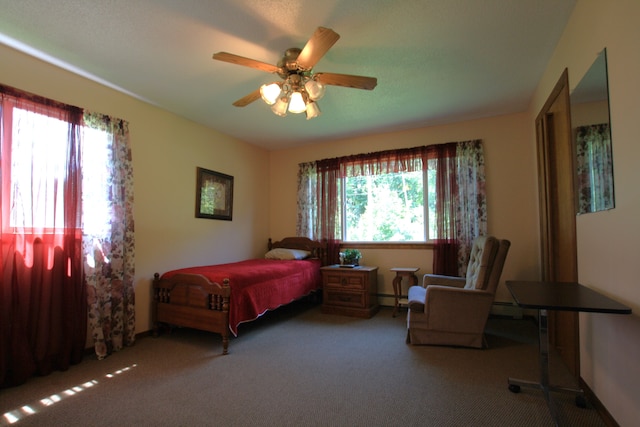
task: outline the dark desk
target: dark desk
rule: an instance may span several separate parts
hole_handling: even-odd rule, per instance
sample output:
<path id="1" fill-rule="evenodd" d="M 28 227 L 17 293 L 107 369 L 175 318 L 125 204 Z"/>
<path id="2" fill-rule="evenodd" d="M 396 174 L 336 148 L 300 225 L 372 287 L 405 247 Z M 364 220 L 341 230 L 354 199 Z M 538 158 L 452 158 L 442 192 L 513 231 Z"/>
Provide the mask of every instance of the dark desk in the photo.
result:
<path id="1" fill-rule="evenodd" d="M 506 284 L 516 303 L 522 308 L 535 309 L 539 311 L 538 325 L 539 325 L 540 383 L 509 378 L 509 390 L 516 393 L 523 387 L 537 388 L 542 391 L 547 402 L 554 421 L 558 426 L 558 416 L 556 407 L 549 394 L 550 391 L 565 393 L 571 393 L 576 395 L 576 404 L 581 407 L 586 406 L 583 390 L 552 386 L 549 382 L 549 351 L 547 310 L 569 311 L 618 314 L 631 314 L 631 309 L 591 289 L 577 283 L 560 282 L 507 281 Z"/>

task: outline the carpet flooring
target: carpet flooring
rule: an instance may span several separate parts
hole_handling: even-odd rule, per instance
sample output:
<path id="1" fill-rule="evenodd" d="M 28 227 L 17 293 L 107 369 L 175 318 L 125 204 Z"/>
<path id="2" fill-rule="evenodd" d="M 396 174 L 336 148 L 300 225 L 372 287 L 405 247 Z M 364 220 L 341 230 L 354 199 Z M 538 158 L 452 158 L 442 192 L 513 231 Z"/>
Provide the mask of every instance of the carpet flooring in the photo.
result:
<path id="1" fill-rule="evenodd" d="M 384 308 L 370 320 L 321 313 L 320 306 L 304 301 L 268 313 L 256 321 L 241 325 L 238 338 L 231 338 L 228 355 L 221 356 L 221 338 L 214 334 L 181 328 L 157 338 L 145 337 L 138 339 L 135 345 L 100 361 L 91 356 L 67 371 L 34 378 L 21 386 L 0 390 L 0 425 L 35 426 L 426 426 L 554 426 L 541 391 L 524 389 L 518 394 L 508 391 L 507 377 L 538 380 L 538 368 L 536 324 L 530 319 L 519 320 L 500 318 L 490 318 L 486 333 L 489 349 L 477 349 L 409 345 L 405 343 L 406 329 L 404 314 L 393 319 L 390 308 Z M 555 395 L 562 426 L 604 426 L 594 407 L 577 408 L 571 396 Z M 552 357 L 551 379 L 554 384 L 576 387 L 575 381 L 561 364 Z"/>

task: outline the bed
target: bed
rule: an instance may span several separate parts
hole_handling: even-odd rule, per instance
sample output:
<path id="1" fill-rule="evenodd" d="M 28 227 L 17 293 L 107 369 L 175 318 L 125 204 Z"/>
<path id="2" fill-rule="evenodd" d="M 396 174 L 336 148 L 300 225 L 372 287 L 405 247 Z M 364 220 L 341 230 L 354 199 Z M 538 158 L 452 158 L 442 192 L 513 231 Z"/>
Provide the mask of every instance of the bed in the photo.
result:
<path id="1" fill-rule="evenodd" d="M 289 237 L 277 242 L 268 241 L 268 251 L 263 258 L 253 259 L 231 263 L 183 268 L 166 272 L 162 275 L 155 273 L 153 281 L 153 335 L 157 336 L 162 325 L 186 327 L 217 333 L 222 336 L 223 354 L 228 354 L 229 333 L 237 337 L 239 324 L 257 319 L 265 313 L 304 297 L 315 295 L 321 288 L 320 267 L 327 264 L 327 253 L 325 245 L 304 237 Z"/>

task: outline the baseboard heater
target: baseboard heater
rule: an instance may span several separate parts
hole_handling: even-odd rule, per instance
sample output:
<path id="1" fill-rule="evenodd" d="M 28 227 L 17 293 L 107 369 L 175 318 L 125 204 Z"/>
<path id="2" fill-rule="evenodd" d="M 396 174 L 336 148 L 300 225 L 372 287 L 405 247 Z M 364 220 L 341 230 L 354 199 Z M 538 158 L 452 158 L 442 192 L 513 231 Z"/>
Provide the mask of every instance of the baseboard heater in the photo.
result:
<path id="1" fill-rule="evenodd" d="M 514 303 L 510 302 L 505 302 L 495 301 L 492 306 L 491 311 L 492 315 L 507 317 L 511 317 L 515 319 L 523 319 L 523 310 L 518 306 Z"/>

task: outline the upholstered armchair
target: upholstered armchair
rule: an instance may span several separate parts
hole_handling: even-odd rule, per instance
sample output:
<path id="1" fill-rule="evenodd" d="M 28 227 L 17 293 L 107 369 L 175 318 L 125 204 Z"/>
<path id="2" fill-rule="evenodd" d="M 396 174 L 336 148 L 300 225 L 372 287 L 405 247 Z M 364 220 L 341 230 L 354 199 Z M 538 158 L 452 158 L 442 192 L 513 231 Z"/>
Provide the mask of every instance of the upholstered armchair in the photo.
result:
<path id="1" fill-rule="evenodd" d="M 413 344 L 445 345 L 481 348 L 485 345 L 484 332 L 505 260 L 510 244 L 509 240 L 500 240 L 491 236 L 479 236 L 473 243 L 467 268 L 466 277 L 456 277 L 428 274 L 424 275 L 422 286 L 418 285 L 410 287 L 408 292 L 409 306 L 407 321 L 408 329 L 407 342 Z"/>

